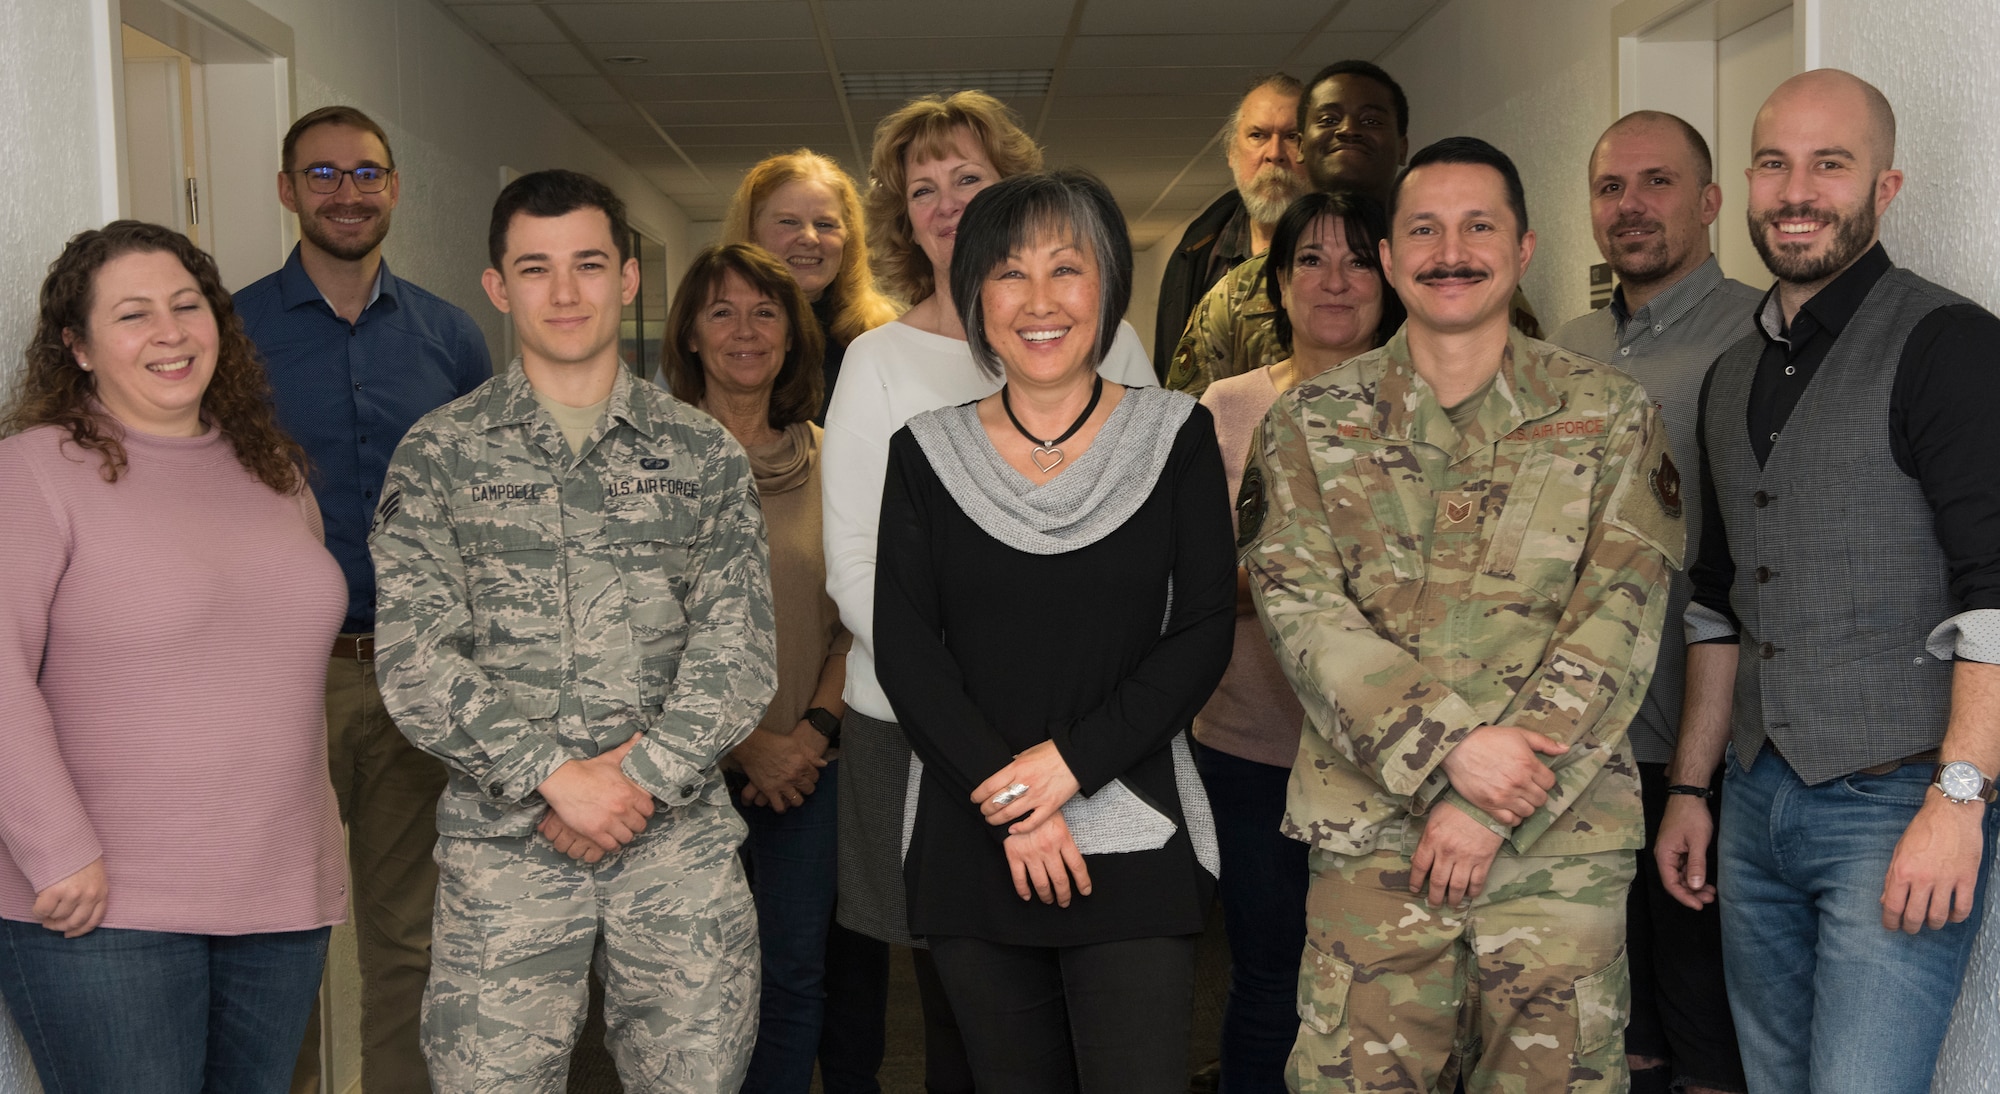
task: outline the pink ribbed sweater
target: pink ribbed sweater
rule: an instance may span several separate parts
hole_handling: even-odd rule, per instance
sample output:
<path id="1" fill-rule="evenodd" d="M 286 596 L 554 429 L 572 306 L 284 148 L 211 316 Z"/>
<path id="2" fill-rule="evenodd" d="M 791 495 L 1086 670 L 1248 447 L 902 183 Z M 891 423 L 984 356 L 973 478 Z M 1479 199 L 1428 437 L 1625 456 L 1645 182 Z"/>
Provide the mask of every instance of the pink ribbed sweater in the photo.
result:
<path id="1" fill-rule="evenodd" d="M 108 878 L 107 927 L 225 935 L 300 930 L 342 921 L 345 901 L 343 838 L 327 773 L 323 691 L 328 652 L 345 608 L 345 580 L 319 540 L 318 515 L 310 499 L 280 496 L 245 470 L 219 432 L 187 439 L 127 434 L 128 469 L 115 485 L 102 480 L 99 457 L 67 444 L 68 432 L 44 426 L 0 441 L 0 841 L 0 917 L 30 921 L 35 892 L 103 856 Z"/>

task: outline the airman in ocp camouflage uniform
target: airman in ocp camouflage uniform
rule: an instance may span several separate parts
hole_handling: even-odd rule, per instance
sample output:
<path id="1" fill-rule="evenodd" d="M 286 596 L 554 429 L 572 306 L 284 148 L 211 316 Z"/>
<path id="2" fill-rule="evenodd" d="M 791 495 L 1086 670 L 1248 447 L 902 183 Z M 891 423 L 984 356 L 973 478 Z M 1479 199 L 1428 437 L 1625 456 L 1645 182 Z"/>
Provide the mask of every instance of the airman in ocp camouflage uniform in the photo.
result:
<path id="1" fill-rule="evenodd" d="M 1417 153 L 1403 179 L 1385 267 L 1411 319 L 1383 348 L 1350 359 L 1283 394 L 1263 422 L 1238 501 L 1240 545 L 1264 626 L 1308 717 L 1288 791 L 1285 831 L 1311 845 L 1307 943 L 1299 983 L 1300 1028 L 1287 1079 L 1296 1091 L 1451 1091 L 1462 1069 L 1469 1094 L 1612 1094 L 1626 1089 L 1623 1031 L 1630 996 L 1622 952 L 1625 896 L 1643 834 L 1635 768 L 1624 750 L 1624 731 L 1646 692 L 1667 605 L 1666 572 L 1685 549 L 1678 483 L 1664 428 L 1639 386 L 1620 372 L 1508 328 L 1508 293 L 1533 251 L 1518 190 L 1512 163 L 1484 142 L 1455 137 Z M 1426 374 L 1471 388 L 1448 410 Z M 1482 767 L 1495 757 L 1511 764 L 1497 786 Z M 1423 369 L 1413 357 L 1412 330 L 1425 334 Z M 1427 874 L 1431 899 L 1411 889 Z"/>
<path id="2" fill-rule="evenodd" d="M 1221 279 L 1200 299 L 1172 356 L 1164 387 L 1199 397 L 1213 381 L 1259 369 L 1286 359 L 1288 352 L 1275 334 L 1275 311 L 1266 294 L 1263 278 L 1267 255 L 1258 255 L 1240 264 Z M 1525 295 L 1517 289 L 1512 304 L 1512 323 L 1531 337 L 1539 337 L 1540 325 Z"/>
<path id="3" fill-rule="evenodd" d="M 773 620 L 761 512 L 746 456 L 720 425 L 619 369 L 606 410 L 577 455 L 540 405 L 518 359 L 501 377 L 417 422 L 394 457 L 372 540 L 382 588 L 378 654 L 387 706 L 409 739 L 451 766 L 450 785 L 439 806 L 440 897 L 425 1028 L 426 1052 L 441 1089 L 561 1090 L 562 1069 L 583 1014 L 587 971 L 599 939 L 613 1049 L 630 1090 L 734 1091 L 754 1036 L 758 974 L 754 906 L 735 852 L 746 832 L 717 769 L 717 758 L 748 735 L 775 692 Z M 643 732 L 620 767 L 657 805 L 647 829 L 597 864 L 572 861 L 535 832 L 548 807 L 535 789 L 565 760 L 595 757 L 624 743 Z M 621 999 L 674 998 L 675 1008 L 623 1006 Z"/>
<path id="4" fill-rule="evenodd" d="M 1636 772 L 1624 750 L 1623 733 L 1645 692 L 1664 617 L 1666 564 L 1682 557 L 1681 514 L 1654 484 L 1673 473 L 1664 430 L 1638 386 L 1614 369 L 1514 333 L 1495 387 L 1461 435 L 1410 365 L 1406 335 L 1294 388 L 1266 419 L 1242 500 L 1245 555 L 1263 618 L 1309 717 L 1290 788 L 1285 830 L 1313 846 L 1313 870 L 1343 876 L 1340 901 L 1316 881 L 1309 904 L 1309 943 L 1299 991 L 1306 1028 L 1329 1039 L 1294 1051 L 1296 1090 L 1450 1090 L 1447 1060 L 1417 1053 L 1426 1026 L 1460 1058 L 1477 1059 L 1479 1039 L 1510 1038 L 1526 1071 L 1471 1090 L 1614 1090 L 1574 1079 L 1571 1062 L 1623 1075 L 1624 967 L 1601 961 L 1621 945 L 1624 895 L 1642 837 Z M 1452 789 L 1440 761 L 1468 732 L 1482 725 L 1522 726 L 1568 744 L 1546 804 L 1517 826 L 1501 826 Z M 1429 807 L 1447 800 L 1507 837 L 1484 892 L 1465 910 L 1432 907 L 1408 892 L 1408 873 Z M 1454 944 L 1477 950 L 1476 969 L 1453 957 Z"/>

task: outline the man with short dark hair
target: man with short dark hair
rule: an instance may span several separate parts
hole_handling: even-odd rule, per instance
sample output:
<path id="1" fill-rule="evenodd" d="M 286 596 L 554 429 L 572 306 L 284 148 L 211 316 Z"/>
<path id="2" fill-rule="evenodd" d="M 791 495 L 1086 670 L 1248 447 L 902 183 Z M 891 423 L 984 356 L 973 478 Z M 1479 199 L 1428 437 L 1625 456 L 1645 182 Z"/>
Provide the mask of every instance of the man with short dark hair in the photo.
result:
<path id="1" fill-rule="evenodd" d="M 513 321 L 522 354 L 499 378 L 419 421 L 396 453 L 371 539 L 380 577 L 383 697 L 405 735 L 451 768 L 440 808 L 435 960 L 424 1012 L 423 1042 L 437 1090 L 559 1092 L 585 1009 L 593 961 L 603 975 L 609 1046 L 628 1092 L 733 1092 L 743 1079 L 755 1033 L 759 969 L 754 908 L 737 852 L 746 832 L 718 768 L 719 757 L 750 734 L 775 692 L 775 637 L 760 505 L 745 453 L 718 423 L 633 375 L 617 356 L 621 313 L 639 287 L 621 200 L 595 178 L 546 170 L 510 182 L 495 205 L 490 236 L 497 261 L 482 278 L 491 301 Z"/>
<path id="2" fill-rule="evenodd" d="M 1302 85 L 1294 77 L 1280 73 L 1261 77 L 1240 100 L 1223 132 L 1225 159 L 1232 172 L 1234 187 L 1215 201 L 1190 224 L 1168 262 L 1159 293 L 1153 354 L 1156 374 L 1164 380 L 1170 359 L 1195 305 L 1214 284 L 1239 263 L 1268 250 L 1274 226 L 1288 204 L 1306 189 L 1299 160 L 1297 114 Z"/>
<path id="3" fill-rule="evenodd" d="M 1879 221 L 1901 189 L 1893 111 L 1879 90 L 1847 73 L 1825 68 L 1791 77 L 1768 98 L 1754 119 L 1747 219 L 1753 242 L 1777 282 L 1756 311 L 1756 328 L 1718 359 L 1701 392 L 1702 533 L 1687 616 L 1688 661 L 1686 709 L 1669 781 L 1706 787 L 1729 745 L 1716 880 L 1706 852 L 1715 823 L 1697 796 L 1671 797 L 1655 848 L 1663 882 L 1690 908 L 1720 899 L 1727 981 L 1751 1094 L 1920 1094 L 1927 1091 L 1978 928 L 1995 845 L 1994 775 L 2000 768 L 2000 500 L 1992 482 L 2000 451 L 1992 410 L 2000 401 L 2000 319 L 1972 302 L 1893 265 L 1879 241 Z"/>
<path id="4" fill-rule="evenodd" d="M 1343 190 L 1359 192 L 1388 203 L 1391 187 L 1408 153 L 1409 103 L 1400 85 L 1382 68 L 1365 60 L 1343 60 L 1323 68 L 1305 84 L 1298 115 L 1300 157 L 1313 189 L 1328 192 Z M 1263 256 L 1244 261 L 1210 289 L 1193 311 L 1173 355 L 1164 385 L 1199 397 L 1211 381 L 1279 362 L 1284 352 L 1274 330 L 1275 313 L 1262 291 Z M 1511 320 L 1532 338 L 1541 334 L 1532 310 L 1517 287 L 1511 306 Z"/>
<path id="5" fill-rule="evenodd" d="M 332 105 L 301 116 L 284 136 L 276 191 L 283 207 L 297 214 L 301 238 L 283 268 L 235 294 L 235 307 L 265 360 L 281 422 L 308 452 L 328 544 L 347 577 L 350 604 L 331 658 L 326 688 L 330 775 L 348 832 L 357 954 L 361 976 L 361 1075 L 369 1094 L 425 1094 L 430 1088 L 418 1042 L 419 1011 L 430 962 L 431 909 L 436 885 L 436 802 L 445 784 L 444 768 L 403 740 L 381 703 L 373 658 L 375 580 L 365 537 L 390 458 L 406 430 L 419 416 L 475 388 L 492 373 L 485 340 L 466 312 L 390 272 L 382 254 L 401 181 L 382 127 L 356 108 Z M 317 1010 L 302 1047 L 293 1091 L 319 1090 L 319 1023 Z"/>
<path id="6" fill-rule="evenodd" d="M 1287 801 L 1284 830 L 1312 846 L 1297 1039 L 1287 1075 L 1294 1091 L 1448 1091 L 1463 1069 L 1467 1088 L 1610 1094 L 1626 1089 L 1624 903 L 1641 834 L 1637 787 L 1622 735 L 1647 686 L 1666 609 L 1666 571 L 1683 550 L 1680 496 L 1664 430 L 1638 385 L 1617 371 L 1511 329 L 1511 298 L 1535 248 L 1517 170 L 1487 143 L 1461 136 L 1419 151 L 1394 187 L 1382 264 L 1409 317 L 1385 347 L 1353 358 L 1281 396 L 1264 421 L 1238 501 L 1240 545 L 1264 627 L 1308 717 Z"/>
<path id="7" fill-rule="evenodd" d="M 1599 249 L 1619 279 L 1610 304 L 1567 323 L 1553 340 L 1576 353 L 1616 365 L 1641 383 L 1660 412 L 1682 466 L 1698 467 L 1699 449 L 1694 439 L 1698 391 L 1710 365 L 1721 352 L 1747 332 L 1760 292 L 1723 276 L 1707 235 L 1722 203 L 1706 141 L 1683 119 L 1657 111 L 1639 111 L 1618 120 L 1604 133 L 1591 154 L 1587 173 L 1592 226 Z M 1666 892 L 1649 850 L 1669 797 L 1666 773 L 1680 721 L 1685 652 L 1681 621 L 1691 591 L 1684 573 L 1674 573 L 1656 672 L 1627 736 L 1639 770 L 1648 846 L 1638 858 L 1639 874 L 1629 897 L 1627 946 L 1634 990 L 1626 1043 L 1635 1094 L 1665 1094 L 1671 1087 L 1697 1094 L 1744 1091 L 1743 1072 L 1724 987 L 1719 914 L 1713 909 L 1685 909 Z M 1691 539 L 1699 535 L 1699 496 L 1685 483 L 1683 495 Z M 1679 787 L 1681 795 L 1705 789 Z"/>

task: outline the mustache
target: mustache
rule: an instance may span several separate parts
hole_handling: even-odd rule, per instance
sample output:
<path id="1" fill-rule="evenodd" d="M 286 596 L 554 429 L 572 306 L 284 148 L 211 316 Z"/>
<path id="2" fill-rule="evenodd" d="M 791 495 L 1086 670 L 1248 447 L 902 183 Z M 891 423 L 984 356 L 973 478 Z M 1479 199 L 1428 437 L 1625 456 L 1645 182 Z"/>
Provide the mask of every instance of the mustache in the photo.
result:
<path id="1" fill-rule="evenodd" d="M 1837 211 L 1825 209 L 1809 204 L 1788 203 L 1763 213 L 1760 217 L 1761 222 L 1768 225 L 1784 219 L 1823 219 L 1834 224 L 1840 223 L 1843 219 Z"/>
<path id="2" fill-rule="evenodd" d="M 1449 267 L 1441 266 L 1429 268 L 1415 275 L 1414 280 L 1419 284 L 1451 279 L 1459 279 L 1470 280 L 1483 279 L 1488 276 L 1486 271 L 1467 265 Z"/>

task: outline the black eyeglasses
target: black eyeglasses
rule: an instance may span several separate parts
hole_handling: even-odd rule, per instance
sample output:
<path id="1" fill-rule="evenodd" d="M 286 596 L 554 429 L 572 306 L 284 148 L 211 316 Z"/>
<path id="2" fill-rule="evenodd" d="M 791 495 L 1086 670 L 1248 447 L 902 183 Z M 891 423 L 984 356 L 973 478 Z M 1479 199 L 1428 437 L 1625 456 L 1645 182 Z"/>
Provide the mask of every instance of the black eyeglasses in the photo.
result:
<path id="1" fill-rule="evenodd" d="M 344 176 L 352 175 L 357 191 L 363 193 L 378 193 L 385 189 L 393 172 L 392 168 L 372 166 L 365 166 L 350 170 L 345 170 L 323 165 L 301 169 L 298 173 L 304 176 L 308 189 L 317 194 L 332 194 L 339 190 Z"/>

